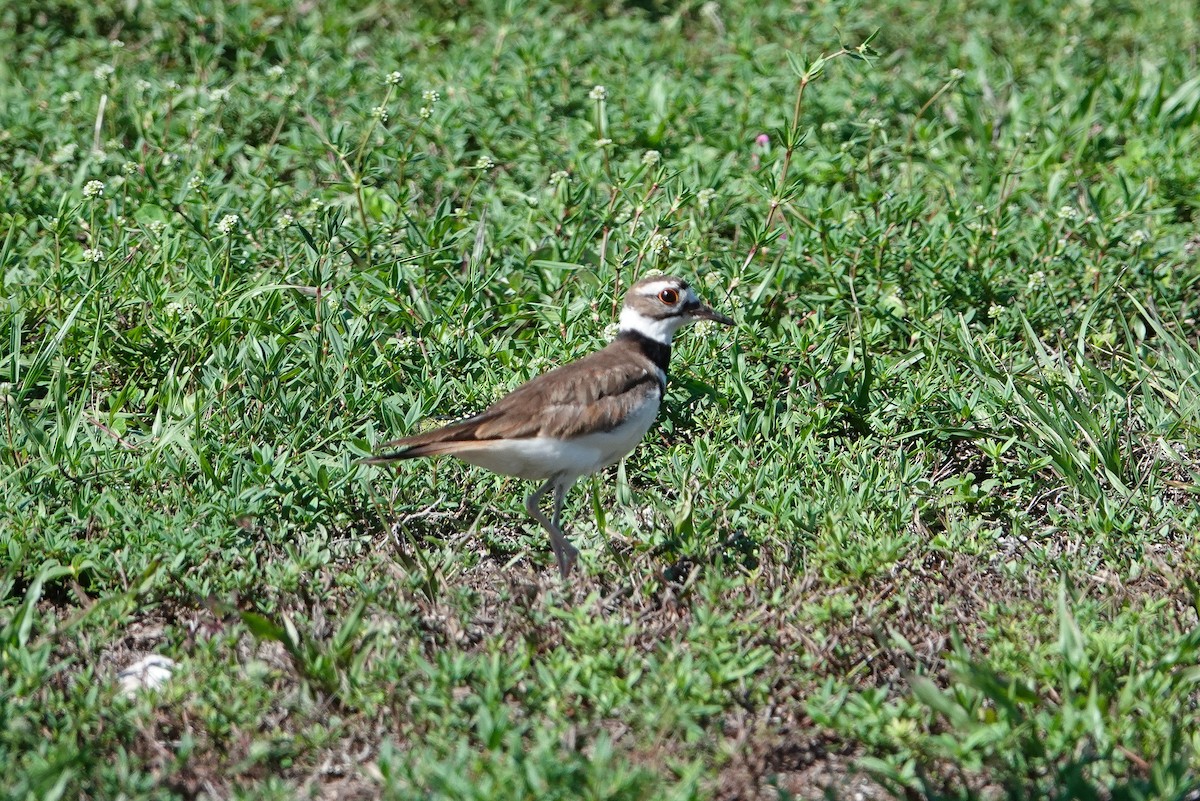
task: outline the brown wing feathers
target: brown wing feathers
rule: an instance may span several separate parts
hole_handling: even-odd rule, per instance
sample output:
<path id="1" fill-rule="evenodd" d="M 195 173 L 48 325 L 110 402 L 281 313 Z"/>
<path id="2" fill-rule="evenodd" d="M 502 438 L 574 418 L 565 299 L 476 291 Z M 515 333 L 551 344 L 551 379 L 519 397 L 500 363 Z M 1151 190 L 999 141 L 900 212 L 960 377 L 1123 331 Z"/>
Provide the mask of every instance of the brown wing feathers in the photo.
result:
<path id="1" fill-rule="evenodd" d="M 363 460 L 370 465 L 426 456 L 448 454 L 464 447 L 478 447 L 490 440 L 533 438 L 538 436 L 567 437 L 590 431 L 613 429 L 624 419 L 630 410 L 646 400 L 649 394 L 661 392 L 661 376 L 652 362 L 645 358 L 633 360 L 626 344 L 619 339 L 605 348 L 578 361 L 543 374 L 524 384 L 476 416 L 434 430 L 388 442 L 380 448 L 396 450 Z"/>

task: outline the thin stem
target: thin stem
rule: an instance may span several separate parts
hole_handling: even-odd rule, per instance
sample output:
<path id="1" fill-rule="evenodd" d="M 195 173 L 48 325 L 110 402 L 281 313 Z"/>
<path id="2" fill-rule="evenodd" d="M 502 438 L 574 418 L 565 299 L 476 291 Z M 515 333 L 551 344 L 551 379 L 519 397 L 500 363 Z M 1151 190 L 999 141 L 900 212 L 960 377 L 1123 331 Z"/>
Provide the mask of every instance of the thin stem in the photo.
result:
<path id="1" fill-rule="evenodd" d="M 786 191 L 788 175 L 794 152 L 798 144 L 804 93 L 808 85 L 823 73 L 826 64 L 836 58 L 847 56 L 856 56 L 865 59 L 870 39 L 854 50 L 843 48 L 833 54 L 819 56 L 804 72 L 801 76 L 794 103 L 792 120 L 788 130 L 780 176 L 775 192 L 769 202 L 768 214 L 759 240 L 753 242 L 742 265 L 741 273 L 744 273 L 762 247 L 761 238 L 766 236 L 774 224 Z"/>
<path id="2" fill-rule="evenodd" d="M 463 200 L 461 209 L 464 216 L 469 208 L 471 199 L 476 188 L 483 175 L 483 171 L 479 170 L 475 176 Z"/>
<path id="3" fill-rule="evenodd" d="M 358 209 L 363 227 L 364 236 L 368 239 L 366 250 L 366 258 L 369 265 L 371 261 L 371 250 L 369 240 L 369 227 L 365 210 L 365 203 L 362 192 L 362 184 L 356 170 L 351 166 L 342 152 L 336 148 L 324 134 L 318 121 L 311 114 L 306 114 L 305 118 L 326 148 L 335 155 L 344 170 L 349 181 L 354 188 Z"/>
<path id="4" fill-rule="evenodd" d="M 420 118 L 417 126 L 412 129 L 404 144 L 402 152 L 403 154 L 399 168 L 399 172 L 396 180 L 398 189 L 403 193 L 406 168 L 408 161 L 411 156 L 411 148 L 416 136 L 423 126 L 425 122 L 425 118 Z"/>
<path id="5" fill-rule="evenodd" d="M 380 117 L 372 114 L 371 123 L 364 133 L 355 154 L 354 164 L 356 169 L 361 169 L 362 160 L 366 145 L 374 131 L 379 125 L 381 121 Z M 386 113 L 387 106 L 392 96 L 394 89 L 393 85 L 388 85 L 387 91 L 380 107 Z"/>
<path id="6" fill-rule="evenodd" d="M 918 111 L 909 127 L 909 131 L 905 143 L 905 150 L 907 161 L 906 190 L 912 191 L 912 147 L 916 125 L 927 110 L 947 91 L 958 82 L 959 78 L 952 78 L 940 87 Z"/>

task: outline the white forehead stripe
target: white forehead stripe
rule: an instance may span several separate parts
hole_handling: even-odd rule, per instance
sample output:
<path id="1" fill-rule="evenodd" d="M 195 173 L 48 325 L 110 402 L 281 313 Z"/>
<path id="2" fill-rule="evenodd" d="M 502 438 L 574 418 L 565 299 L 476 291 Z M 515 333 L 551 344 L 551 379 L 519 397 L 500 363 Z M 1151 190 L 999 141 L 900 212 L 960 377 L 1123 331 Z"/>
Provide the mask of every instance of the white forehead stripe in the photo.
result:
<path id="1" fill-rule="evenodd" d="M 638 294 L 656 296 L 665 289 L 673 289 L 677 291 L 683 291 L 687 293 L 689 297 L 694 297 L 694 293 L 690 288 L 683 290 L 677 280 L 671 279 L 665 279 L 643 285 L 638 291 Z"/>

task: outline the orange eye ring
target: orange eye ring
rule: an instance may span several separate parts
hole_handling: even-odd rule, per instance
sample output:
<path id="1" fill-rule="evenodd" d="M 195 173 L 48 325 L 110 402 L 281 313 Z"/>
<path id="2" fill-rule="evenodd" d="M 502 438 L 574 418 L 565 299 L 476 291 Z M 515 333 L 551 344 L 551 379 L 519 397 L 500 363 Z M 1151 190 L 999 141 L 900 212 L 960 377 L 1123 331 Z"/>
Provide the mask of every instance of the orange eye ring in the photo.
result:
<path id="1" fill-rule="evenodd" d="M 668 288 L 662 290 L 658 295 L 659 300 L 668 305 L 673 305 L 677 303 L 679 298 L 678 292 L 674 289 Z"/>

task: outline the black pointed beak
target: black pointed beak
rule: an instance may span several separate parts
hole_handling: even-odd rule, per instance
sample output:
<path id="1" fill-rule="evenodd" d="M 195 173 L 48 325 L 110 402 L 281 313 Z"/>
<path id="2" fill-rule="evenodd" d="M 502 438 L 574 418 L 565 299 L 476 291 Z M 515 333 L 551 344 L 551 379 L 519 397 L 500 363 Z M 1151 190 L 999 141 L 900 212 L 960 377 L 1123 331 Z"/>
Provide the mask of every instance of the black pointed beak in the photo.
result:
<path id="1" fill-rule="evenodd" d="M 730 326 L 734 325 L 735 321 L 731 318 L 721 314 L 706 305 L 700 304 L 699 306 L 691 310 L 690 314 L 693 319 L 698 320 L 709 320 L 723 325 Z"/>

